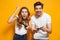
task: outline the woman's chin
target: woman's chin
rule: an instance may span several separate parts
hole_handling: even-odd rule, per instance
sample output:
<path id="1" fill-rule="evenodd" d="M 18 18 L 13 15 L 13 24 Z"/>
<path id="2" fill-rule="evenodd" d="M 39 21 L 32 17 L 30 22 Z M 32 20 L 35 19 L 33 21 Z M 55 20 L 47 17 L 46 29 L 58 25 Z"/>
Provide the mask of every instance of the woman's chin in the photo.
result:
<path id="1" fill-rule="evenodd" d="M 27 18 L 23 17 L 24 20 Z"/>

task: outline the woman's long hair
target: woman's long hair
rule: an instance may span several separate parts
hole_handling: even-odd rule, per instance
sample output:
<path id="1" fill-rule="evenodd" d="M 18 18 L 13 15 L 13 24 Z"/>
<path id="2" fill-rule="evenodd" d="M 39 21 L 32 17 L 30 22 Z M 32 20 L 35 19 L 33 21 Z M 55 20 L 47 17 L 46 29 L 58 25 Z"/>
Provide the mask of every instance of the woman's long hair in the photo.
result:
<path id="1" fill-rule="evenodd" d="M 19 23 L 24 21 L 26 23 L 29 25 L 30 17 L 30 13 L 28 9 L 29 8 L 23 7 L 22 7 L 19 12 L 17 20 L 17 25 L 19 28 L 19 29 L 23 26 L 20 24 Z M 28 16 L 25 20 L 23 19 L 21 14 L 22 10 L 23 9 L 27 9 L 28 15 Z"/>

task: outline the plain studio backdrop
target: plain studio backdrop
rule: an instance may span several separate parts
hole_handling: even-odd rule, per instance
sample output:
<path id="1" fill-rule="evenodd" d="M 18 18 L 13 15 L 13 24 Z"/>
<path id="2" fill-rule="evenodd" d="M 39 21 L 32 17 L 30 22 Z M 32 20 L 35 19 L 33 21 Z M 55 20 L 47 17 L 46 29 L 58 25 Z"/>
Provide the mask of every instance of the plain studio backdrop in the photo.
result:
<path id="1" fill-rule="evenodd" d="M 24 6 L 26 6 L 29 10 L 31 14 L 31 17 L 34 13 L 34 11 L 33 4 L 38 1 L 41 1 L 44 5 L 43 11 L 49 13 L 47 14 L 51 15 L 52 19 L 52 34 L 49 35 L 49 39 L 52 40 L 60 40 L 60 24 L 59 26 L 60 22 L 60 15 L 59 17 L 60 13 L 60 0 L 0 0 L 0 40 L 12 40 L 13 39 L 14 31 L 14 22 L 10 24 L 8 24 L 7 20 L 8 22 L 8 19 L 15 10 L 18 5 L 20 8 Z M 33 34 L 30 33 L 29 37 L 30 36 L 29 40 L 30 40 L 32 36 L 31 35 Z M 17 12 L 16 16 L 18 14 Z"/>

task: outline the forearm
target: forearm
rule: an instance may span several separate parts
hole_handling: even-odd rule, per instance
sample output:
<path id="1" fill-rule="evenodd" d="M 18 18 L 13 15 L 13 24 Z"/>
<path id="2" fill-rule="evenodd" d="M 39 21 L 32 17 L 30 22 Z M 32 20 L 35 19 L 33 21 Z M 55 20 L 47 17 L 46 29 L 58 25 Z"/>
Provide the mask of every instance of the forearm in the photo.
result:
<path id="1" fill-rule="evenodd" d="M 53 32 L 52 31 L 52 27 L 50 22 L 49 24 L 46 25 L 47 27 L 46 31 L 49 33 Z"/>
<path id="2" fill-rule="evenodd" d="M 8 21 L 9 23 L 12 22 L 12 21 L 16 14 L 19 9 L 18 7 L 13 13 L 9 19 Z"/>
<path id="3" fill-rule="evenodd" d="M 47 28 L 46 27 L 46 32 L 51 33 L 51 29 Z"/>
<path id="4" fill-rule="evenodd" d="M 40 29 L 44 31 L 45 32 L 51 33 L 51 28 L 49 27 L 41 27 Z"/>

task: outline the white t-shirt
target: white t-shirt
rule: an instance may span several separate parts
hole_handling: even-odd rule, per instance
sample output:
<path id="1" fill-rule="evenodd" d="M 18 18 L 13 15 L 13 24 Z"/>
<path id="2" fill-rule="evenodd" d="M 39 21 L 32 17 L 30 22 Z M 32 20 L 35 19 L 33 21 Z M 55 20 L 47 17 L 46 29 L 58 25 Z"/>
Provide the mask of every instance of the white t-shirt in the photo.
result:
<path id="1" fill-rule="evenodd" d="M 23 24 L 22 27 L 20 29 L 17 27 L 17 23 L 15 23 L 15 33 L 19 35 L 23 35 L 27 33 L 27 31 L 24 26 Z"/>
<path id="2" fill-rule="evenodd" d="M 36 24 L 36 28 L 41 28 L 43 25 L 45 28 L 46 24 L 51 23 L 51 18 L 49 14 L 48 16 L 48 14 L 43 12 L 42 16 L 38 18 L 34 17 L 36 16 L 34 14 L 31 18 L 31 21 L 32 25 Z M 45 36 L 47 36 L 47 32 L 42 32 L 44 31 L 40 30 L 38 32 L 34 34 L 34 39 L 38 39 L 47 38 L 49 38 Z"/>

